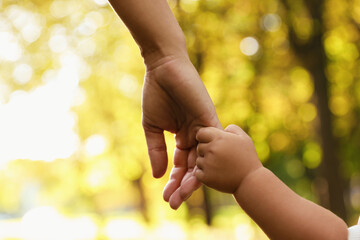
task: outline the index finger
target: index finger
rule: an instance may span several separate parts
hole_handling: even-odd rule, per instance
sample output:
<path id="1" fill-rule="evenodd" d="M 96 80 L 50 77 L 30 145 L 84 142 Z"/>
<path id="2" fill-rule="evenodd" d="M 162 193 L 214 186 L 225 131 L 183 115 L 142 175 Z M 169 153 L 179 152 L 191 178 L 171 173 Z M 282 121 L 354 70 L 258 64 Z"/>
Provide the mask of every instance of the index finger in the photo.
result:
<path id="1" fill-rule="evenodd" d="M 196 140 L 200 143 L 208 143 L 212 141 L 216 136 L 217 134 L 216 132 L 220 130 L 214 127 L 204 127 L 199 129 L 196 135 Z"/>

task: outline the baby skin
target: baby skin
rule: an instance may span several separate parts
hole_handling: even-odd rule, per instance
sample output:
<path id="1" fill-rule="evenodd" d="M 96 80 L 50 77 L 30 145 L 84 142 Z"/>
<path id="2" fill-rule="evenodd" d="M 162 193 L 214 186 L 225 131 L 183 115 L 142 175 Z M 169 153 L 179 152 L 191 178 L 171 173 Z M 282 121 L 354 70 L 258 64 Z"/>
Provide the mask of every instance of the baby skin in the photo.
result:
<path id="1" fill-rule="evenodd" d="M 250 137 L 239 127 L 235 125 L 230 125 L 224 131 L 216 128 L 210 127 L 200 129 L 196 136 L 198 142 L 197 151 L 196 169 L 195 174 L 198 180 L 204 184 L 219 191 L 232 194 L 240 206 L 260 227 L 267 235 L 270 239 L 281 240 L 346 240 L 348 234 L 347 227 L 344 221 L 331 212 L 322 207 L 299 196 L 289 188 L 270 171 L 263 166 L 259 160 L 253 143 Z"/>

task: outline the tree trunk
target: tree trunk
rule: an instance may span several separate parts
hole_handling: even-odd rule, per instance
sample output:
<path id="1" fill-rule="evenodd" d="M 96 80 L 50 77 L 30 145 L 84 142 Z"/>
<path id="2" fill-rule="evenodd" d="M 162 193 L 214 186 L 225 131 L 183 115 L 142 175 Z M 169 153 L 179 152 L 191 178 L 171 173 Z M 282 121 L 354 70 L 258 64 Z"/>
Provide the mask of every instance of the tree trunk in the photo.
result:
<path id="1" fill-rule="evenodd" d="M 334 136 L 332 132 L 332 115 L 329 109 L 328 80 L 325 72 L 327 60 L 323 43 L 324 32 L 324 28 L 322 16 L 323 6 L 324 1 L 320 0 L 316 1 L 310 0 L 306 0 L 305 3 L 312 18 L 314 26 L 313 36 L 304 44 L 299 42 L 294 31 L 291 27 L 291 23 L 289 21 L 289 37 L 290 43 L 294 51 L 298 58 L 313 77 L 317 106 L 317 110 L 320 122 L 319 137 L 321 142 L 323 157 L 322 155 L 321 174 L 323 179 L 325 179 L 328 185 L 328 201 L 329 206 L 325 206 L 340 217 L 346 220 L 346 210 L 344 200 L 344 180 L 340 174 L 338 154 L 338 147 Z M 283 2 L 287 5 L 289 11 L 291 10 L 286 1 Z"/>

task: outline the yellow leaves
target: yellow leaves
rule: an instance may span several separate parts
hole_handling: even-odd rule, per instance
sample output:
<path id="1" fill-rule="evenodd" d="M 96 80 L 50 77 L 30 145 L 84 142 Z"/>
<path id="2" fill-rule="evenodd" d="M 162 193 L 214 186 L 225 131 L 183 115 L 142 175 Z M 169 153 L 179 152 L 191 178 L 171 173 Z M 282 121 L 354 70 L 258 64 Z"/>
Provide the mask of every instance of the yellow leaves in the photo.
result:
<path id="1" fill-rule="evenodd" d="M 250 85 L 254 78 L 256 73 L 256 71 L 251 63 L 247 61 L 239 61 L 239 59 L 233 59 L 233 61 L 229 59 L 228 66 L 228 71 L 230 72 L 234 72 L 233 81 L 238 84 L 239 84 L 238 88 L 245 87 L 249 85 Z"/>
<path id="2" fill-rule="evenodd" d="M 360 23 L 360 0 L 356 0 L 352 1 L 353 3 L 353 5 L 351 9 L 352 9 L 352 16 L 359 25 Z"/>
<path id="3" fill-rule="evenodd" d="M 81 5 L 79 2 L 75 1 L 66 1 L 56 0 L 52 2 L 50 6 L 50 13 L 53 17 L 58 18 L 62 18 L 67 16 L 73 13 L 78 11 L 81 7 Z"/>
<path id="4" fill-rule="evenodd" d="M 281 94 L 273 88 L 268 88 L 270 89 L 264 89 L 262 95 L 263 96 L 261 100 L 261 109 L 264 114 L 271 118 L 275 118 L 277 119 L 281 118 L 287 114 L 287 113 L 291 108 L 288 101 L 287 100 L 284 95 Z"/>
<path id="5" fill-rule="evenodd" d="M 286 149 L 290 143 L 290 140 L 288 135 L 282 132 L 276 132 L 272 134 L 271 134 L 269 138 L 269 142 L 272 150 L 273 149 L 275 151 L 281 151 Z"/>
<path id="6" fill-rule="evenodd" d="M 120 78 L 118 87 L 124 96 L 126 96 L 130 98 L 134 97 L 138 98 L 141 97 L 137 94 L 135 93 L 140 93 L 139 89 L 138 82 L 135 76 L 129 74 L 125 74 Z"/>
<path id="7" fill-rule="evenodd" d="M 264 123 L 254 123 L 256 124 L 252 124 L 250 127 L 249 133 L 253 140 L 253 141 L 258 142 L 264 141 L 266 138 L 268 134 L 268 130 L 267 126 L 264 125 Z"/>
<path id="8" fill-rule="evenodd" d="M 134 181 L 138 179 L 142 176 L 143 172 L 143 168 L 139 161 L 136 159 L 131 158 L 131 156 L 130 155 L 128 159 L 122 159 L 123 164 L 122 165 L 122 173 L 125 178 L 130 181 Z"/>
<path id="9" fill-rule="evenodd" d="M 300 160 L 296 159 L 292 159 L 285 162 L 285 168 L 288 174 L 293 178 L 295 178 L 295 179 L 303 176 L 305 172 L 305 169 L 303 164 Z"/>
<path id="10" fill-rule="evenodd" d="M 86 139 L 85 148 L 86 152 L 90 157 L 102 154 L 106 150 L 108 143 L 107 144 L 107 139 L 103 136 L 99 134 L 95 134 Z"/>
<path id="11" fill-rule="evenodd" d="M 324 41 L 324 45 L 327 56 L 331 59 L 339 59 L 344 60 L 350 62 L 355 61 L 359 56 L 359 52 L 356 43 L 359 38 L 358 30 L 350 24 L 346 24 L 348 25 L 343 25 L 334 29 L 334 30 L 328 32 L 326 37 Z"/>
<path id="12" fill-rule="evenodd" d="M 51 193 L 45 192 L 44 199 L 61 204 L 74 201 L 83 206 L 90 200 L 99 211 L 130 207 L 139 215 L 139 186 L 141 185 L 152 221 L 170 218 L 180 219 L 187 224 L 203 221 L 203 211 L 198 208 L 205 200 L 200 190 L 189 199 L 189 204 L 196 205 L 194 217 L 189 218 L 186 206 L 174 213 L 162 199 L 161 192 L 167 180 L 169 170 L 161 180 L 153 180 L 141 123 L 141 86 L 144 70 L 139 50 L 125 26 L 107 4 L 106 0 L 74 1 L 57 0 L 45 1 L 16 2 L 3 1 L 4 10 L 0 17 L 0 59 L 2 67 L 0 73 L 0 104 L 6 103 L 15 87 L 32 87 L 36 81 L 46 86 L 56 78 L 59 85 L 46 95 L 47 103 L 56 95 L 60 102 L 52 105 L 52 110 L 61 108 L 64 97 L 76 107 L 76 114 L 71 119 L 79 137 L 83 142 L 71 158 L 53 162 L 38 171 L 39 162 L 22 163 L 17 167 L 22 171 L 8 170 L 15 177 L 0 179 L 4 186 L 0 200 L 0 207 L 15 212 L 20 200 L 19 190 L 27 180 L 23 176 L 34 171 L 31 179 L 53 185 Z M 289 14 L 298 37 L 304 42 L 311 38 L 316 28 L 306 9 L 300 1 L 292 1 L 289 13 L 276 1 L 269 2 L 180 0 L 182 24 L 190 52 L 202 54 L 202 78 L 216 106 L 219 117 L 225 124 L 236 123 L 248 131 L 253 140 L 260 159 L 270 165 L 279 157 L 289 159 L 283 162 L 287 175 L 294 179 L 306 179 L 305 168 L 316 169 L 321 162 L 322 153 L 319 144 L 311 141 L 316 133 L 313 128 L 318 113 L 312 98 L 314 93 L 313 80 L 308 71 L 299 65 L 294 52 L 290 51 L 289 24 L 284 16 Z M 326 2 L 324 47 L 330 62 L 327 68 L 327 76 L 330 81 L 329 108 L 335 116 L 333 133 L 339 137 L 347 137 L 357 121 L 355 111 L 360 103 L 360 86 L 357 69 L 359 58 L 358 40 L 359 34 L 354 23 L 342 21 L 352 17 L 355 22 L 360 23 L 360 0 L 354 0 L 349 3 L 336 0 L 330 0 Z M 232 233 L 236 232 L 241 240 L 249 230 L 239 219 L 231 220 L 235 213 L 232 208 L 228 216 L 219 210 L 213 222 L 229 219 L 234 223 Z M 171 161 L 175 143 L 173 134 L 167 134 L 169 161 L 168 171 L 172 166 Z M 195 237 L 201 240 L 211 235 L 207 228 Z M 302 193 L 309 193 L 309 184 L 298 182 Z M 79 93 L 71 100 L 65 86 Z M 120 237 L 119 227 L 124 222 L 118 222 L 112 228 Z M 68 146 L 78 147 L 74 143 L 67 140 L 58 146 Z M 65 121 L 60 115 L 56 115 L 50 122 Z M 84 190 L 85 196 L 76 196 L 80 190 Z M 43 121 L 37 121 L 36 126 L 44 127 Z M 36 8 L 28 9 L 32 3 Z M 59 123 L 55 129 L 62 129 Z M 219 201 L 222 208 L 224 201 Z M 172 0 L 174 6 L 177 0 Z"/>
<path id="13" fill-rule="evenodd" d="M 309 122 L 313 121 L 316 117 L 317 116 L 317 112 L 316 108 L 313 104 L 309 103 L 304 103 L 306 104 L 303 104 L 299 107 L 298 112 L 299 117 L 305 122 Z"/>
<path id="14" fill-rule="evenodd" d="M 329 80 L 333 85 L 332 87 L 333 91 L 339 92 L 343 91 L 347 89 L 352 85 L 354 81 L 354 77 L 353 73 L 346 68 L 339 66 L 336 64 L 330 64 L 327 68 L 327 73 Z"/>
<path id="15" fill-rule="evenodd" d="M 349 100 L 347 100 L 345 96 L 334 96 L 332 97 L 331 97 L 329 105 L 331 112 L 335 115 L 339 116 L 343 116 L 347 114 L 351 108 L 351 106 Z"/>
<path id="16" fill-rule="evenodd" d="M 359 52 L 357 47 L 356 44 L 352 43 L 347 43 L 349 44 L 346 44 L 343 50 L 343 58 L 348 61 L 351 62 L 352 62 L 358 59 L 359 55 Z"/>
<path id="17" fill-rule="evenodd" d="M 239 122 L 239 123 L 243 122 L 248 119 L 253 112 L 252 109 L 251 105 L 246 101 L 239 101 L 234 103 L 230 110 L 231 111 L 232 121 Z"/>
<path id="18" fill-rule="evenodd" d="M 198 7 L 198 2 L 200 1 L 196 0 L 184 0 L 180 1 L 180 3 L 181 9 L 190 14 L 195 12 L 196 11 Z"/>
<path id="19" fill-rule="evenodd" d="M 268 158 L 270 154 L 270 149 L 268 143 L 264 141 L 260 142 L 254 142 L 254 143 L 256 150 L 258 156 L 260 161 L 264 163 Z"/>
<path id="20" fill-rule="evenodd" d="M 341 53 L 344 43 L 342 38 L 340 36 L 336 36 L 330 36 L 325 39 L 324 44 L 326 52 L 327 53 L 329 57 L 334 56 L 335 56 Z"/>
<path id="21" fill-rule="evenodd" d="M 320 165 L 322 158 L 322 152 L 321 148 L 317 143 L 313 142 L 308 142 L 310 143 L 307 143 L 304 149 L 303 156 L 303 164 L 308 168 L 312 169 L 316 168 Z"/>
<path id="22" fill-rule="evenodd" d="M 309 74 L 305 69 L 298 67 L 296 67 L 291 71 L 290 76 L 291 84 L 289 88 L 289 93 L 288 95 L 290 99 L 296 103 L 304 103 L 308 101 L 312 96 L 314 88 Z"/>
<path id="23" fill-rule="evenodd" d="M 312 36 L 314 28 L 314 24 L 311 18 L 304 16 L 293 19 L 295 20 L 294 21 L 294 27 L 297 37 L 301 40 L 306 41 Z"/>

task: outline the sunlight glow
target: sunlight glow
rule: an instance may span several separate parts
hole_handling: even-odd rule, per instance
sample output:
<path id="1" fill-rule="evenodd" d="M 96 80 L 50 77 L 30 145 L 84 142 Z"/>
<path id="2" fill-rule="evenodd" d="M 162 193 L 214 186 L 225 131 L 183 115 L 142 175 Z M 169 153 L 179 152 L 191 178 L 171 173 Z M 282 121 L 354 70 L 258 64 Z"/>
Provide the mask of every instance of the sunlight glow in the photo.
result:
<path id="1" fill-rule="evenodd" d="M 0 144 L 1 148 L 0 157 L 1 162 L 19 159 L 41 160 L 50 161 L 60 158 L 68 158 L 76 149 L 78 139 L 76 135 L 72 130 L 75 123 L 75 119 L 72 113 L 66 110 L 60 103 L 61 99 L 52 97 L 53 91 L 47 91 L 46 87 L 41 87 L 30 93 L 21 91 L 17 91 L 11 95 L 9 103 L 0 108 Z M 63 108 L 57 108 L 56 105 Z"/>
<path id="2" fill-rule="evenodd" d="M 102 25 L 104 20 L 103 19 L 102 15 L 99 13 L 94 11 L 87 14 L 81 24 L 78 26 L 77 31 L 82 35 L 89 36 L 95 33 L 97 29 L 98 28 Z"/>
<path id="3" fill-rule="evenodd" d="M 23 238 L 27 240 L 37 240 L 48 239 L 52 237 L 54 239 L 62 239 L 63 236 L 59 236 L 58 233 L 61 232 L 60 227 L 62 224 L 62 220 L 59 214 L 54 208 L 50 207 L 38 207 L 29 211 L 24 215 L 22 220 L 21 231 L 23 234 Z"/>
<path id="4" fill-rule="evenodd" d="M 22 91 L 16 91 L 10 95 L 9 102 L 0 106 L 0 149 L 0 163 L 5 163 L 10 160 L 23 159 L 51 161 L 60 158 L 66 158 L 70 156 L 75 152 L 79 145 L 79 140 L 77 135 L 73 130 L 76 123 L 76 115 L 70 111 L 71 106 L 79 103 L 77 96 L 79 93 L 78 87 L 80 71 L 75 63 L 77 58 L 73 55 L 69 54 L 64 56 L 67 62 L 57 71 L 53 70 L 52 74 L 49 75 L 46 83 L 28 92 Z"/>
<path id="5" fill-rule="evenodd" d="M 96 225 L 93 220 L 87 217 L 84 217 L 73 219 L 66 218 L 60 214 L 57 210 L 52 207 L 43 206 L 32 209 L 25 214 L 22 219 L 21 223 L 21 227 L 22 239 L 27 240 L 61 240 L 65 239 L 70 240 L 88 240 L 93 239 L 97 236 L 98 229 Z"/>
<path id="6" fill-rule="evenodd" d="M 9 96 L 11 92 L 10 87 L 8 85 L 1 83 L 1 78 L 0 81 L 0 107 L 1 109 L 1 104 L 4 103 Z"/>
<path id="7" fill-rule="evenodd" d="M 173 223 L 169 222 L 165 222 L 157 228 L 155 232 L 156 238 L 156 239 L 161 240 L 182 240 L 186 239 L 186 234 L 184 230 L 182 229 L 180 225 Z"/>
<path id="8" fill-rule="evenodd" d="M 50 6 L 50 11 L 51 15 L 57 18 L 62 18 L 67 16 L 73 13 L 78 11 L 81 6 L 77 1 L 68 1 L 54 0 Z"/>
<path id="9" fill-rule="evenodd" d="M 16 29 L 20 31 L 21 35 L 26 42 L 31 43 L 35 41 L 40 37 L 42 30 L 43 26 L 43 22 L 39 14 L 36 14 L 20 7 L 16 5 L 12 5 L 6 9 L 6 14 L 10 20 L 11 20 L 13 25 Z"/>
<path id="10" fill-rule="evenodd" d="M 240 224 L 242 225 L 238 225 L 235 230 L 236 238 L 236 239 L 241 240 L 249 240 L 253 239 L 254 235 L 254 232 L 250 225 L 246 224 Z"/>
<path id="11" fill-rule="evenodd" d="M 33 70 L 31 66 L 27 64 L 20 64 L 16 66 L 13 72 L 13 77 L 15 82 L 19 84 L 25 84 L 29 82 L 32 77 L 33 73 Z"/>
<path id="12" fill-rule="evenodd" d="M 51 37 L 49 41 L 49 46 L 51 50 L 52 51 L 56 53 L 62 52 L 66 50 L 67 48 L 67 40 L 65 36 L 63 35 L 55 35 Z"/>
<path id="13" fill-rule="evenodd" d="M 0 29 L 0 61 L 8 61 L 13 62 L 19 60 L 22 55 L 22 49 L 14 35 L 10 32 L 2 32 Z"/>
<path id="14" fill-rule="evenodd" d="M 89 38 L 82 40 L 78 42 L 77 48 L 80 53 L 85 57 L 89 57 L 93 55 L 94 55 L 96 49 L 96 45 L 93 39 Z"/>
<path id="15" fill-rule="evenodd" d="M 106 6 L 108 3 L 108 1 L 106 0 L 94 0 L 95 3 L 100 6 Z"/>
<path id="16" fill-rule="evenodd" d="M 266 31 L 273 32 L 278 31 L 281 26 L 281 18 L 276 14 L 267 14 L 262 18 L 263 22 L 263 26 Z"/>
<path id="17" fill-rule="evenodd" d="M 19 223 L 18 221 L 10 220 L 4 220 L 0 221 L 0 239 L 21 239 L 22 235 L 20 231 L 19 230 Z"/>
<path id="18" fill-rule="evenodd" d="M 85 147 L 86 151 L 89 156 L 94 156 L 102 154 L 105 150 L 107 146 L 107 140 L 102 136 L 98 134 L 96 134 L 91 136 L 86 140 Z"/>
<path id="19" fill-rule="evenodd" d="M 145 235 L 145 230 L 140 224 L 133 220 L 121 219 L 116 219 L 118 220 L 113 220 L 109 221 L 105 228 L 105 233 L 108 238 L 116 240 L 126 239 L 128 240 L 135 239 L 139 239 Z"/>
<path id="20" fill-rule="evenodd" d="M 119 87 L 119 89 L 123 94 L 124 95 L 128 97 L 133 97 L 138 87 L 137 79 L 132 75 L 126 74 L 120 79 L 118 87 Z"/>
<path id="21" fill-rule="evenodd" d="M 245 37 L 240 43 L 240 49 L 243 54 L 247 56 L 252 56 L 256 54 L 258 52 L 259 48 L 259 44 L 257 40 L 255 38 L 251 37 Z"/>

